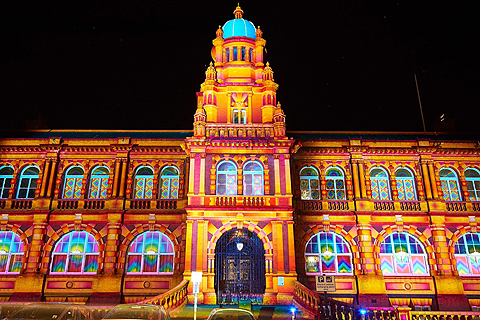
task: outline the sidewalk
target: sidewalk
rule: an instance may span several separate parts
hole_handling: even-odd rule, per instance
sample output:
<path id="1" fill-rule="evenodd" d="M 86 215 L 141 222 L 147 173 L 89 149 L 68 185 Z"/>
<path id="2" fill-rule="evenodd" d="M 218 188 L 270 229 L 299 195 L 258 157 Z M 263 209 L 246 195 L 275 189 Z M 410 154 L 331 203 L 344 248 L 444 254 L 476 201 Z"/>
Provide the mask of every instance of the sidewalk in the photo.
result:
<path id="1" fill-rule="evenodd" d="M 286 306 L 282 305 L 276 306 L 270 306 L 254 305 L 252 307 L 252 311 L 255 316 L 257 320 L 291 320 L 292 318 L 291 309 L 290 311 L 291 306 Z M 194 312 L 193 305 L 187 305 L 186 307 L 179 311 L 178 310 L 171 312 L 171 316 L 173 320 L 193 320 Z M 198 305 L 197 310 L 197 320 L 203 320 L 207 319 L 211 311 L 215 308 L 219 308 L 219 305 Z M 301 314 L 296 316 L 296 320 L 309 319 L 307 315 Z M 224 308 L 228 308 L 225 305 Z"/>

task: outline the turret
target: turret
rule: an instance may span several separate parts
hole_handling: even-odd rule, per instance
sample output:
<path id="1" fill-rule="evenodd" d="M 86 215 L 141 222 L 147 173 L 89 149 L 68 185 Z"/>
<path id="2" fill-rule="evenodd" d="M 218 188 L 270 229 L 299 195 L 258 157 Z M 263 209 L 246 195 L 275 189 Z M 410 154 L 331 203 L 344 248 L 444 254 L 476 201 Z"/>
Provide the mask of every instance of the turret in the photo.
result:
<path id="1" fill-rule="evenodd" d="M 273 76 L 273 71 L 270 65 L 268 61 L 262 73 L 262 78 L 263 84 L 265 89 L 263 93 L 262 108 L 262 123 L 272 123 L 274 113 L 276 108 L 275 103 L 276 98 L 275 93 L 278 86 L 274 81 Z"/>
<path id="2" fill-rule="evenodd" d="M 285 138 L 286 136 L 286 130 L 285 115 L 283 110 L 282 110 L 280 102 L 277 103 L 277 108 L 275 109 L 275 113 L 273 117 L 274 125 L 274 137 L 277 138 Z"/>
<path id="3" fill-rule="evenodd" d="M 203 98 L 201 94 L 197 92 L 197 109 L 194 116 L 194 137 L 199 138 L 205 137 L 206 131 L 206 121 L 207 117 L 205 111 L 203 107 Z"/>
<path id="4" fill-rule="evenodd" d="M 216 86 L 218 85 L 216 77 L 216 72 L 215 68 L 211 62 L 206 71 L 206 75 L 205 82 L 201 85 L 203 93 L 203 107 L 207 116 L 206 121 L 209 122 L 217 122 L 217 112 L 218 108 L 217 105 Z"/>

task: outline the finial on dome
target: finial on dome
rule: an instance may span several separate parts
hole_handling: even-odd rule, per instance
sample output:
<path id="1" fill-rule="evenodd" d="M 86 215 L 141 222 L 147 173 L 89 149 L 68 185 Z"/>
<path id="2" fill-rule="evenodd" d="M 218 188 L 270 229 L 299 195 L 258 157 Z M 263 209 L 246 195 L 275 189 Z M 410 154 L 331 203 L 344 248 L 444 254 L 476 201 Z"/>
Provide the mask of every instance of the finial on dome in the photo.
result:
<path id="1" fill-rule="evenodd" d="M 216 72 L 215 67 L 214 67 L 212 62 L 210 62 L 209 66 L 206 71 L 206 80 L 216 80 Z"/>
<path id="2" fill-rule="evenodd" d="M 242 19 L 243 11 L 239 5 L 239 3 L 238 3 L 236 8 L 234 12 L 235 18 L 236 19 Z"/>
<path id="3" fill-rule="evenodd" d="M 263 81 L 267 81 L 268 80 L 274 81 L 273 76 L 273 71 L 271 67 L 270 66 L 269 62 L 267 62 L 265 67 L 262 73 L 262 77 Z"/>
<path id="4" fill-rule="evenodd" d="M 262 38 L 263 34 L 262 29 L 261 31 L 260 26 L 258 26 L 256 30 L 256 36 L 258 39 Z"/>
<path id="5" fill-rule="evenodd" d="M 223 30 L 221 26 L 219 24 L 218 30 L 217 28 L 216 34 L 217 38 L 223 38 Z"/>

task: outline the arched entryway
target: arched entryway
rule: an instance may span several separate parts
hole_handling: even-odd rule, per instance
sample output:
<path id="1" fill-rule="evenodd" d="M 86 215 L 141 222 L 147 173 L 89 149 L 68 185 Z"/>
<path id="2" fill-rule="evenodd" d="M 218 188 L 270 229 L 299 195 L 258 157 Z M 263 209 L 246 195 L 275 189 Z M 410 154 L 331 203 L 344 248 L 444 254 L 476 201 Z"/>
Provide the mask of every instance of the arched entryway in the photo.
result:
<path id="1" fill-rule="evenodd" d="M 221 236 L 217 242 L 215 248 L 215 289 L 217 297 L 217 304 L 224 304 L 237 303 L 241 300 L 249 300 L 253 303 L 261 303 L 265 289 L 265 251 L 262 242 L 255 233 L 245 229 L 232 229 Z"/>

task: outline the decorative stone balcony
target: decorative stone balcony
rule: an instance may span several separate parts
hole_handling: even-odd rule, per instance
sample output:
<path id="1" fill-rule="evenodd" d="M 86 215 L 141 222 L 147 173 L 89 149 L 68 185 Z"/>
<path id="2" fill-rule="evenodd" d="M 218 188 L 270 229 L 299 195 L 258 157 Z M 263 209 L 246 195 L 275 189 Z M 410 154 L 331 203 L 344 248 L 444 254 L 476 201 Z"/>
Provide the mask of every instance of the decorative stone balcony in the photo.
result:
<path id="1" fill-rule="evenodd" d="M 354 211 L 354 205 L 352 200 L 301 200 L 301 206 L 302 210 L 307 211 L 315 211 L 313 212 L 320 211 Z"/>
<path id="2" fill-rule="evenodd" d="M 228 137 L 230 138 L 235 137 L 274 137 L 274 129 L 272 124 L 218 124 L 208 123 L 206 127 L 206 137 Z"/>
<path id="3" fill-rule="evenodd" d="M 127 199 L 125 202 L 125 209 L 130 210 L 155 210 L 168 211 L 181 209 L 185 208 L 186 200 L 172 199 Z"/>
<path id="4" fill-rule="evenodd" d="M 249 207 L 268 207 L 276 205 L 276 201 L 274 196 L 206 196 L 205 203 L 207 206 L 216 207 L 236 207 L 240 206 Z"/>

